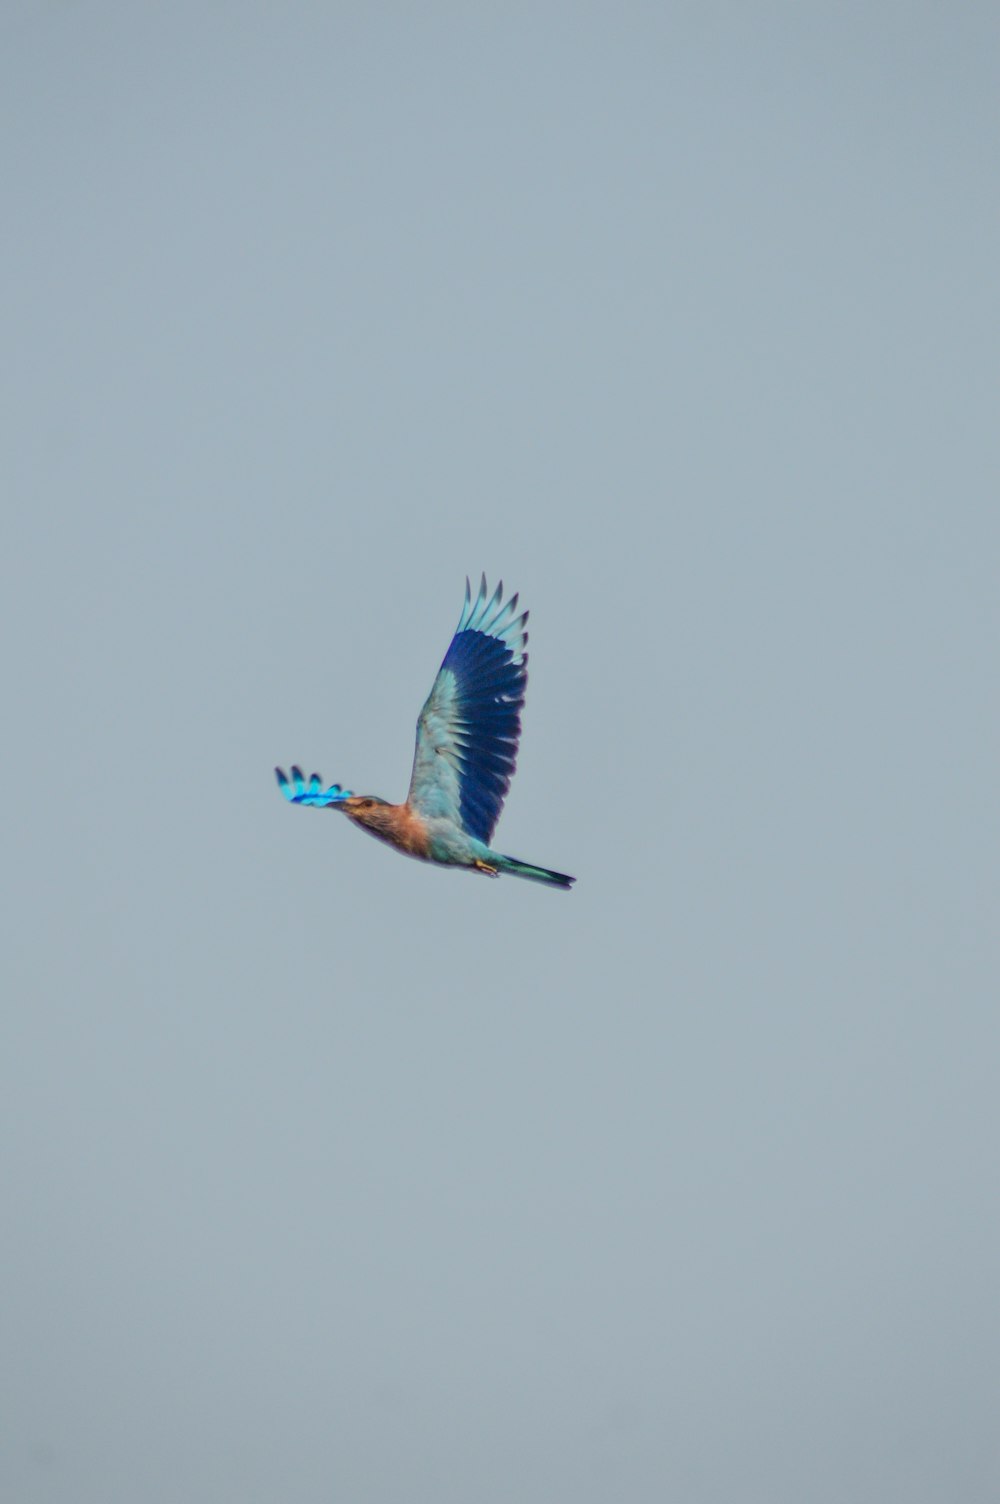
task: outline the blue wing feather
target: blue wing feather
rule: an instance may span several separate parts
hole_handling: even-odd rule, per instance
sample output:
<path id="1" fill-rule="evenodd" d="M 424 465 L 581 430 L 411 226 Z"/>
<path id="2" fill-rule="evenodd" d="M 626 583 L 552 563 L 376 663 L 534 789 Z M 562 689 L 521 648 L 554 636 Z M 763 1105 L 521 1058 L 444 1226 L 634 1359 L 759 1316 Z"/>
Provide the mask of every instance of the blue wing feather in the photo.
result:
<path id="1" fill-rule="evenodd" d="M 502 582 L 489 597 L 484 576 L 475 602 L 467 580 L 465 602 L 459 624 L 418 722 L 416 749 L 408 803 L 424 816 L 449 816 L 474 837 L 489 843 L 515 769 L 527 677 L 527 612 L 517 615 L 517 595 L 504 606 Z"/>
<path id="2" fill-rule="evenodd" d="M 351 791 L 334 784 L 324 791 L 319 775 L 314 773 L 307 784 L 300 768 L 292 766 L 290 780 L 279 767 L 274 770 L 280 790 L 289 802 L 318 808 L 329 807 L 351 797 Z"/>

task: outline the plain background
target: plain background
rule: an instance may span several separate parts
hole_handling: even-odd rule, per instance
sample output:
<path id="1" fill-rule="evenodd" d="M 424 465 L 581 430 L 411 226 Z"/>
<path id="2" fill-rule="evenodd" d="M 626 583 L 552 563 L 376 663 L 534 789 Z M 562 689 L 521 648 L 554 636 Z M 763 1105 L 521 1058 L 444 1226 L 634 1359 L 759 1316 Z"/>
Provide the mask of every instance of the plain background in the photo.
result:
<path id="1" fill-rule="evenodd" d="M 1000 20 L 994 4 L 8 4 L 2 18 L 4 855 L 0 1496 L 11 1504 L 317 1501 L 982 1504 L 1000 1497 L 997 1173 L 998 383 Z M 414 721 L 459 616 L 465 575 L 486 569 L 531 607 L 530 684 L 519 770 L 496 839 L 501 850 L 578 875 L 572 894 L 418 868 L 325 814 L 288 808 L 273 787 L 275 762 L 401 799 L 409 776 Z"/>

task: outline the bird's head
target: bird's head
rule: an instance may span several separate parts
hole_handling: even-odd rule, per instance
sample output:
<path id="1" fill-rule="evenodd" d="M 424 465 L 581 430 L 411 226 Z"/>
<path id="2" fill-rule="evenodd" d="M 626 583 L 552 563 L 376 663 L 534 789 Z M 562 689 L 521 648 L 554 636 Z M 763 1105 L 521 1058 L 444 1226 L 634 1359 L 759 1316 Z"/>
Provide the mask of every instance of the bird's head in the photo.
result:
<path id="1" fill-rule="evenodd" d="M 387 801 L 375 796 L 353 795 L 337 803 L 338 807 L 358 824 L 377 830 L 385 824 L 385 813 L 390 807 Z"/>

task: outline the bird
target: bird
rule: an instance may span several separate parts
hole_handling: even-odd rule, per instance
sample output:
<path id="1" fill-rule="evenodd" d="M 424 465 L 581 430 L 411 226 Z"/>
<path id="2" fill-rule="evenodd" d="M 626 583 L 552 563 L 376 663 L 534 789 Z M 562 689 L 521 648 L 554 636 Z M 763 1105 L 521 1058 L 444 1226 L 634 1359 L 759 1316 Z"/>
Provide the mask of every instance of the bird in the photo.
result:
<path id="1" fill-rule="evenodd" d="M 397 805 L 372 795 L 358 795 L 336 783 L 326 788 L 316 772 L 306 781 L 299 766 L 292 766 L 290 778 L 279 768 L 274 769 L 281 792 L 292 805 L 341 811 L 359 828 L 414 859 L 496 878 L 505 873 L 568 891 L 576 878 L 516 859 L 492 849 L 490 842 L 515 770 L 527 678 L 527 611 L 519 612 L 516 592 L 504 605 L 502 580 L 491 595 L 484 575 L 475 598 L 467 577 L 464 604 L 458 625 L 418 720 L 412 773 L 406 801 Z"/>

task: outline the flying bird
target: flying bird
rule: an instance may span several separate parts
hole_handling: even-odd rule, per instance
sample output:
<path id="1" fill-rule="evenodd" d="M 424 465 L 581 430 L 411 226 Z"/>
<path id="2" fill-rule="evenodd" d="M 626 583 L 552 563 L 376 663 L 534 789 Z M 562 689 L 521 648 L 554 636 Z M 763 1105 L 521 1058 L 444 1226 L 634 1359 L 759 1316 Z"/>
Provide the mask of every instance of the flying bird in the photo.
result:
<path id="1" fill-rule="evenodd" d="M 490 847 L 491 839 L 515 770 L 527 678 L 527 611 L 517 614 L 517 593 L 504 605 L 502 581 L 490 596 L 484 575 L 475 600 L 467 578 L 464 607 L 454 636 L 418 720 L 413 768 L 406 802 L 396 805 L 371 795 L 357 795 L 335 783 L 324 789 L 318 773 L 306 781 L 299 767 L 292 766 L 290 780 L 280 768 L 274 769 L 283 795 L 293 804 L 341 811 L 358 827 L 415 859 L 498 877 L 502 872 L 568 890 L 575 878 L 503 855 Z"/>

